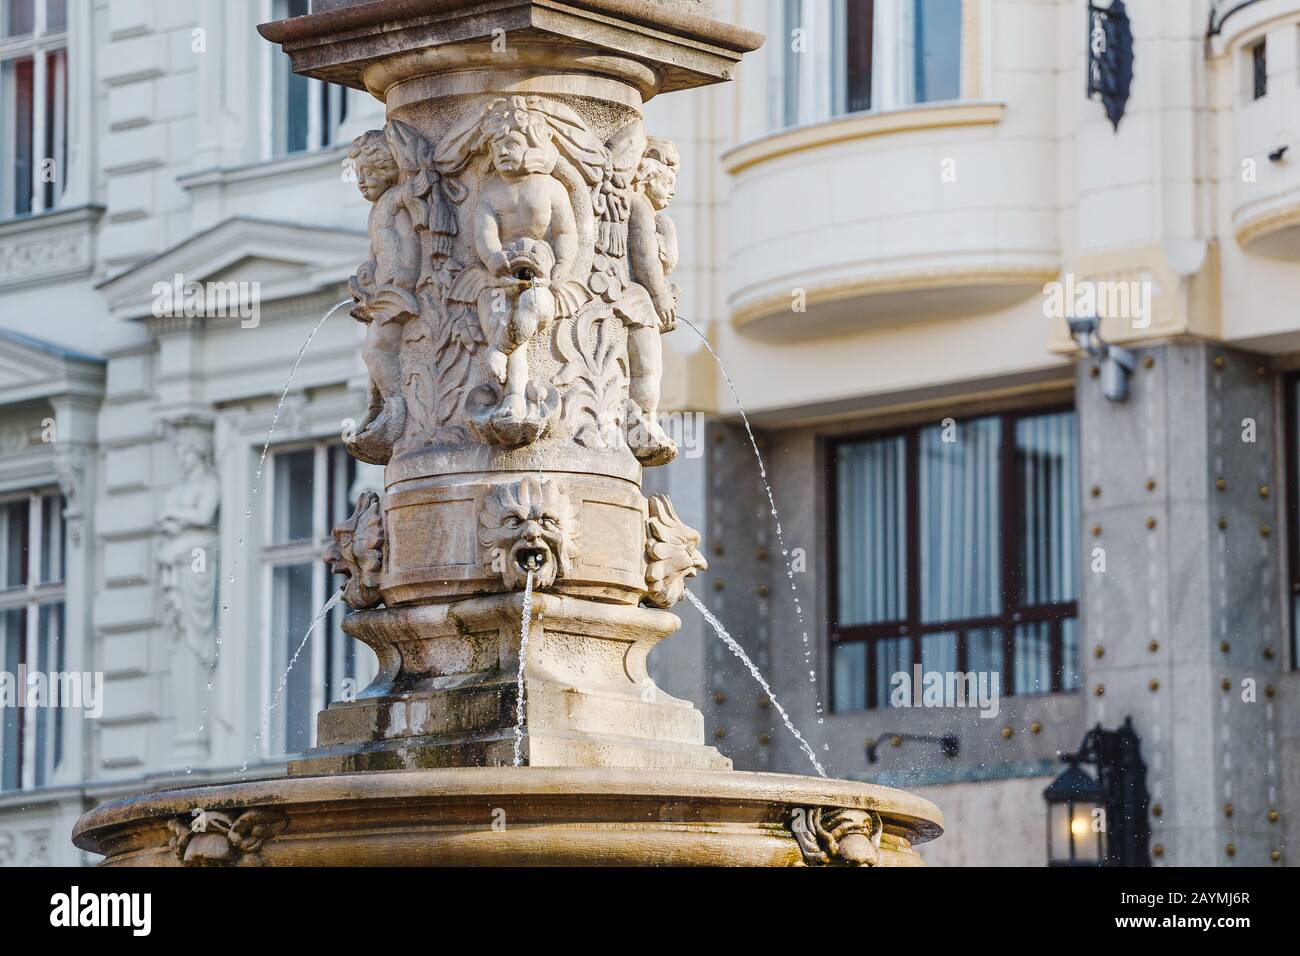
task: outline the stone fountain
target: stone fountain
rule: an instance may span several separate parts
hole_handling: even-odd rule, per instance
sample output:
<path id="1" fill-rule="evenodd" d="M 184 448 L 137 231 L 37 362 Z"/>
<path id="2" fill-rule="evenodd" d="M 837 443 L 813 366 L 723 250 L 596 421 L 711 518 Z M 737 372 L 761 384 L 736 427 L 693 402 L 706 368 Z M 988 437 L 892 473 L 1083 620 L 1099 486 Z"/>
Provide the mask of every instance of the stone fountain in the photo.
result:
<path id="1" fill-rule="evenodd" d="M 680 626 L 668 609 L 681 600 L 687 580 L 705 567 L 698 534 L 681 521 L 667 497 L 641 494 L 642 468 L 670 463 L 677 449 L 657 423 L 662 338 L 676 323 L 677 236 L 668 214 L 680 159 L 674 145 L 645 131 L 641 106 L 653 96 L 723 81 L 763 37 L 710 19 L 708 0 L 316 0 L 313 14 L 260 27 L 305 75 L 368 91 L 386 104 L 386 127 L 358 136 L 351 150 L 358 186 L 370 203 L 371 256 L 352 278 L 353 317 L 367 327 L 363 357 L 370 376 L 370 413 L 348 448 L 360 460 L 386 466 L 385 495 L 363 494 L 325 558 L 345 580 L 346 632 L 376 651 L 379 675 L 355 700 L 332 703 L 318 716 L 318 746 L 290 762 L 285 778 L 164 791 L 106 804 L 80 819 L 73 841 L 114 865 L 579 864 L 918 865 L 913 846 L 942 832 L 936 807 L 899 790 L 813 777 L 739 772 L 705 740 L 702 714 L 657 688 L 646 670 L 647 654 Z"/>

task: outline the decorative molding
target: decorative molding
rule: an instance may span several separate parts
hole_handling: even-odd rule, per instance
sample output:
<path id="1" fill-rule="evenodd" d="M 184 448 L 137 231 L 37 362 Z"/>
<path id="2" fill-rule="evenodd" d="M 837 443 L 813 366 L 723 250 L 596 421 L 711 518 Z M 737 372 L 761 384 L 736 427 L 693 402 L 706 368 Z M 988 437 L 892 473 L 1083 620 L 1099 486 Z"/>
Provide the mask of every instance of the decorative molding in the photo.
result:
<path id="1" fill-rule="evenodd" d="M 804 286 L 807 307 L 853 299 L 904 293 L 921 293 L 944 289 L 960 290 L 975 287 L 1001 287 L 1024 290 L 1024 298 L 1028 298 L 1060 274 L 1059 266 L 1032 266 L 1012 268 L 992 266 L 986 269 L 964 266 L 950 269 L 934 268 L 889 273 L 864 277 L 850 277 L 818 285 Z M 731 313 L 731 325 L 738 331 L 746 331 L 762 320 L 774 320 L 783 313 L 789 313 L 790 336 L 807 336 L 809 332 L 800 321 L 805 314 L 790 313 L 791 296 L 788 290 L 737 306 Z"/>
<path id="2" fill-rule="evenodd" d="M 90 275 L 94 266 L 94 238 L 96 225 L 104 210 L 97 206 L 83 206 L 72 209 L 60 209 L 39 215 L 0 222 L 0 289 L 10 289 L 47 284 Z"/>
<path id="3" fill-rule="evenodd" d="M 1257 241 L 1283 231 L 1300 227 L 1300 198 L 1281 208 L 1271 209 L 1250 217 L 1243 217 L 1236 227 L 1235 237 L 1238 244 L 1249 251 L 1248 247 Z M 1300 239 L 1295 243 L 1300 250 Z"/>
<path id="4" fill-rule="evenodd" d="M 785 130 L 736 146 L 721 156 L 725 171 L 734 176 L 753 167 L 782 157 L 823 148 L 831 145 L 899 133 L 970 126 L 995 125 L 1001 122 L 1006 109 L 1006 104 L 984 101 L 913 106 L 898 110 L 852 114 L 820 123 Z"/>

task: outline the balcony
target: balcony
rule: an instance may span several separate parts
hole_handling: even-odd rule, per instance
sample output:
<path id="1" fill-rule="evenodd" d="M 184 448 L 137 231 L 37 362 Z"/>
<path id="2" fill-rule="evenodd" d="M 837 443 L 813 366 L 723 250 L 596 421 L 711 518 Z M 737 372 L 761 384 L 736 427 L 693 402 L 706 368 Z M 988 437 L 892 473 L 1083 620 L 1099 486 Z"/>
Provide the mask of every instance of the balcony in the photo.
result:
<path id="1" fill-rule="evenodd" d="M 1224 59 L 1223 99 L 1230 105 L 1227 178 L 1231 199 L 1231 228 L 1238 245 L 1249 255 L 1284 261 L 1300 261 L 1300 141 L 1296 124 L 1300 92 L 1300 0 L 1257 0 L 1231 10 L 1212 34 L 1213 52 Z"/>
<path id="2" fill-rule="evenodd" d="M 896 324 L 999 311 L 1037 295 L 1060 270 L 1055 213 L 1055 149 L 1048 137 L 1005 138 L 1001 129 L 1006 107 L 994 101 L 960 101 L 849 115 L 826 122 L 785 130 L 733 148 L 722 159 L 731 177 L 728 305 L 732 324 L 742 334 L 764 341 L 803 341 Z"/>

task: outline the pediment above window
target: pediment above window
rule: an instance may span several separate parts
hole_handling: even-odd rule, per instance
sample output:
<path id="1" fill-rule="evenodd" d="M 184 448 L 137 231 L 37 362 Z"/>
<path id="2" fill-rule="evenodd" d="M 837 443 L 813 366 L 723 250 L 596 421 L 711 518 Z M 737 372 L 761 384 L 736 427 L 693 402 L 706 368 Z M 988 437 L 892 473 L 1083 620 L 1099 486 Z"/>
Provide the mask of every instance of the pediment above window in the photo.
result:
<path id="1" fill-rule="evenodd" d="M 67 395 L 76 395 L 96 399 L 104 392 L 105 360 L 0 327 L 0 406 L 14 405 Z"/>
<path id="2" fill-rule="evenodd" d="M 235 217 L 194 236 L 164 252 L 99 284 L 114 318 L 141 319 L 155 317 L 160 283 L 179 289 L 190 283 L 255 283 L 260 303 L 309 295 L 344 283 L 367 254 L 368 240 L 365 232 Z"/>

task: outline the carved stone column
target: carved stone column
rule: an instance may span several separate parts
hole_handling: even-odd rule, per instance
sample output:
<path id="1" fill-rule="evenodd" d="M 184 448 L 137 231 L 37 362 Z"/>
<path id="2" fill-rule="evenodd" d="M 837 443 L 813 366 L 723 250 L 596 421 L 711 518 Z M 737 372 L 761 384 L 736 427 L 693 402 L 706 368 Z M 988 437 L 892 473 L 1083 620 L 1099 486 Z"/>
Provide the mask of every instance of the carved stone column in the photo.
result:
<path id="1" fill-rule="evenodd" d="M 679 162 L 676 147 L 644 129 L 641 107 L 651 96 L 729 79 L 734 65 L 761 37 L 708 19 L 710 4 L 696 0 L 399 0 L 365 4 L 326 0 L 312 15 L 261 27 L 305 75 L 368 90 L 386 106 L 387 124 L 358 137 L 351 148 L 358 186 L 370 203 L 371 256 L 352 279 L 353 317 L 365 326 L 371 412 L 348 446 L 360 460 L 386 465 L 384 494 L 362 496 L 355 517 L 337 529 L 329 563 L 348 578 L 346 632 L 376 649 L 380 675 L 356 700 L 333 704 L 319 717 L 319 747 L 291 765 L 291 774 L 511 763 L 514 752 L 523 593 L 531 568 L 536 592 L 524 666 L 524 762 L 532 765 L 727 769 L 731 762 L 704 744 L 703 719 L 693 706 L 660 692 L 644 670 L 647 653 L 680 625 L 666 609 L 681 599 L 684 580 L 705 566 L 697 534 L 681 523 L 667 498 L 642 496 L 642 467 L 667 464 L 677 451 L 657 421 L 662 337 L 676 325 L 677 234 L 669 217 Z"/>

